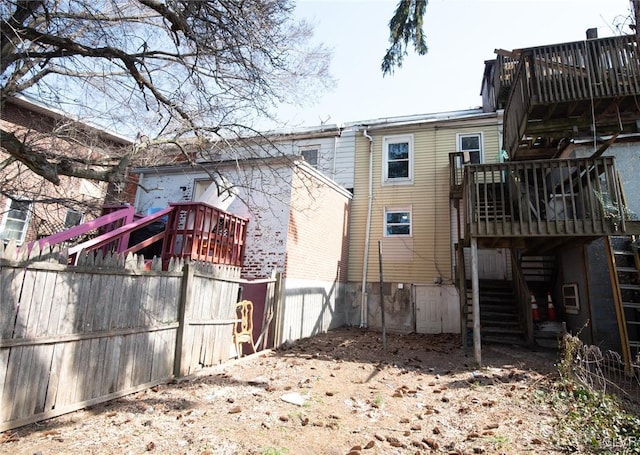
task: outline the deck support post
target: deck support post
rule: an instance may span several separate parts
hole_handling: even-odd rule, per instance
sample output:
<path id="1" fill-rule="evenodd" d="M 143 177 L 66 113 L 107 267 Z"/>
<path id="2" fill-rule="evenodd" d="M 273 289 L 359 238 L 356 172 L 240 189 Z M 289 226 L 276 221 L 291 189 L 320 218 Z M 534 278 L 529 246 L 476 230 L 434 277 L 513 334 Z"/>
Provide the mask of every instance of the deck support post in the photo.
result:
<path id="1" fill-rule="evenodd" d="M 473 336 L 474 358 L 475 362 L 478 367 L 481 366 L 481 345 L 480 322 L 479 288 L 478 267 L 478 246 L 476 237 L 471 237 L 470 241 L 471 255 L 471 274 L 472 296 L 473 322 Z"/>

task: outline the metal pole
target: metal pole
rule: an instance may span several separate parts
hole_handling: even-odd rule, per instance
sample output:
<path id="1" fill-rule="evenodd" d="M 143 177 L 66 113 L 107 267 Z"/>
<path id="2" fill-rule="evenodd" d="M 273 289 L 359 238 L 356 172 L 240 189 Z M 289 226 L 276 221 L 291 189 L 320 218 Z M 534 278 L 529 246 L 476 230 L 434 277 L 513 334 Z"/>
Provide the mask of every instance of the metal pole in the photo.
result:
<path id="1" fill-rule="evenodd" d="M 378 241 L 379 270 L 380 280 L 379 287 L 380 285 L 380 298 L 381 316 L 382 334 L 383 350 L 386 351 L 386 337 L 385 314 L 384 306 L 383 283 L 383 271 L 382 260 L 381 241 Z"/>
<path id="2" fill-rule="evenodd" d="M 471 265 L 472 297 L 473 319 L 473 334 L 474 358 L 477 366 L 481 366 L 481 347 L 480 324 L 479 290 L 478 263 L 477 238 L 472 236 L 470 240 L 471 252 Z"/>

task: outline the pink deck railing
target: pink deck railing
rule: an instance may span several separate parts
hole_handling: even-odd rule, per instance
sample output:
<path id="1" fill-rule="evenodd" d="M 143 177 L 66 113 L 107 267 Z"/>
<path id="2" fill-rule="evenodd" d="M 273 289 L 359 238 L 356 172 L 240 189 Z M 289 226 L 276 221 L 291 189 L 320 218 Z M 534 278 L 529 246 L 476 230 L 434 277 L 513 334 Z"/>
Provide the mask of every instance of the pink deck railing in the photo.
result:
<path id="1" fill-rule="evenodd" d="M 109 232 L 121 226 L 126 225 L 132 222 L 134 218 L 134 208 L 131 206 L 120 206 L 116 207 L 110 206 L 102 212 L 105 214 L 95 219 L 50 236 L 39 239 L 29 244 L 27 249 L 31 250 L 36 243 L 41 249 L 46 245 L 54 246 L 69 242 L 77 238 L 91 233 L 95 231 Z M 111 239 L 111 242 L 119 241 L 114 247 L 119 253 L 124 250 L 128 241 L 128 232 L 127 235 Z"/>
<path id="2" fill-rule="evenodd" d="M 203 203 L 176 203 L 151 215 L 134 220 L 134 207 L 124 207 L 120 209 L 110 208 L 111 212 L 94 220 L 37 241 L 40 247 L 56 245 L 97 230 L 104 233 L 69 248 L 70 261 L 76 264 L 78 255 L 82 251 L 112 251 L 123 254 L 139 252 L 157 242 L 162 241 L 162 257 L 163 268 L 167 267 L 171 257 L 218 264 L 232 265 L 241 267 L 245 248 L 247 220 Z M 129 239 L 132 233 L 161 220 L 166 217 L 167 221 L 164 230 L 130 246 Z M 33 247 L 34 242 L 28 246 Z"/>

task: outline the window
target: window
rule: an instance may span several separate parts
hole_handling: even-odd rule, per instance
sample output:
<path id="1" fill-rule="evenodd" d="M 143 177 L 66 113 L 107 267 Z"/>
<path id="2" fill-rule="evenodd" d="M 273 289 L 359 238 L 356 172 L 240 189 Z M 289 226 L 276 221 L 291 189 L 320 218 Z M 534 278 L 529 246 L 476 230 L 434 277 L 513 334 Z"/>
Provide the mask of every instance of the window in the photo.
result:
<path id="1" fill-rule="evenodd" d="M 468 134 L 457 134 L 457 151 L 463 153 L 463 164 L 479 164 L 484 162 L 482 134 L 480 133 L 472 133 Z"/>
<path id="2" fill-rule="evenodd" d="M 214 181 L 211 179 L 195 179 L 194 182 L 193 194 L 192 201 L 199 201 L 206 191 L 211 185 Z"/>
<path id="3" fill-rule="evenodd" d="M 82 213 L 72 210 L 68 209 L 65 216 L 64 228 L 67 229 L 81 224 L 84 216 Z"/>
<path id="4" fill-rule="evenodd" d="M 14 240 L 19 244 L 23 242 L 27 232 L 31 209 L 31 202 L 17 199 L 9 199 L 7 202 L 6 208 L 2 218 L 2 222 L 0 226 L 0 238 L 5 241 Z"/>
<path id="5" fill-rule="evenodd" d="M 413 176 L 413 136 L 409 135 L 391 136 L 383 138 L 383 149 L 384 161 L 383 166 L 384 172 L 383 181 L 386 183 L 411 183 Z"/>
<path id="6" fill-rule="evenodd" d="M 384 235 L 385 237 L 398 236 L 411 236 L 412 232 L 411 221 L 411 211 L 407 209 L 399 210 L 386 209 L 385 212 Z"/>
<path id="7" fill-rule="evenodd" d="M 566 313 L 573 314 L 579 314 L 579 300 L 578 287 L 576 283 L 572 283 L 562 285 L 563 302 Z"/>
<path id="8" fill-rule="evenodd" d="M 316 148 L 307 148 L 309 149 L 305 149 L 301 150 L 301 154 L 302 156 L 309 165 L 315 168 L 317 168 L 318 162 L 318 149 Z"/>

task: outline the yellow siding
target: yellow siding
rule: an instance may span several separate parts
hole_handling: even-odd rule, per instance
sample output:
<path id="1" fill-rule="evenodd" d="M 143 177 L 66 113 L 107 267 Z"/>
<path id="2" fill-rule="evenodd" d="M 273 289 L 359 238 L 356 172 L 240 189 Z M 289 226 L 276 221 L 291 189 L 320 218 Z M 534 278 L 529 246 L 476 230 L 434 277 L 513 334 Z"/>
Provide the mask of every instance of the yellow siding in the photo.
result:
<path id="1" fill-rule="evenodd" d="M 461 123 L 444 123 L 372 130 L 367 133 L 374 138 L 373 155 L 373 199 L 367 281 L 374 282 L 379 281 L 378 250 L 378 240 L 383 242 L 383 269 L 385 282 L 430 283 L 438 276 L 446 282 L 452 282 L 451 239 L 449 192 L 449 153 L 456 151 L 456 133 L 482 132 L 486 162 L 498 161 L 499 138 L 496 118 L 481 121 L 477 120 Z M 351 210 L 351 227 L 349 247 L 349 282 L 362 280 L 368 198 L 369 142 L 360 132 L 356 140 L 354 195 Z M 383 137 L 398 134 L 413 134 L 414 147 L 413 166 L 413 185 L 382 185 L 382 168 L 383 164 L 382 147 Z M 412 207 L 412 237 L 404 240 L 384 238 L 383 233 L 385 208 Z"/>

